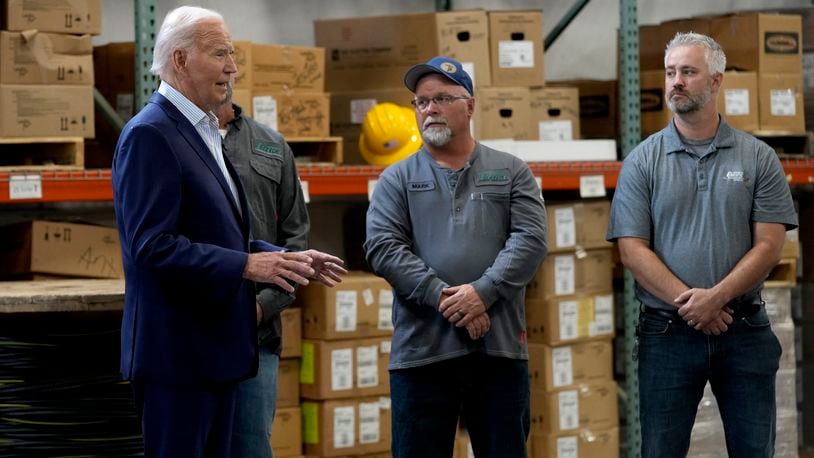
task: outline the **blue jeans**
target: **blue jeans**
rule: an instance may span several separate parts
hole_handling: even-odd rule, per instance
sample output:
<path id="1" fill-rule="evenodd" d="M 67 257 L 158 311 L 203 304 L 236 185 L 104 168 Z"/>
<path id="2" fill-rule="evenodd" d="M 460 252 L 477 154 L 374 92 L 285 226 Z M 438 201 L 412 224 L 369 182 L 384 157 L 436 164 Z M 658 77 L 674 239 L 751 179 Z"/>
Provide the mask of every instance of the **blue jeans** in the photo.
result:
<path id="1" fill-rule="evenodd" d="M 727 331 L 719 336 L 708 336 L 690 327 L 680 318 L 670 318 L 644 311 L 640 312 L 638 328 L 638 343 L 640 410 L 642 433 L 642 457 L 665 458 L 687 456 L 692 428 L 705 385 L 709 381 L 717 402 L 724 427 L 727 449 L 729 457 L 773 457 L 775 434 L 775 380 L 782 348 L 772 331 L 764 306 L 757 311 L 752 316 L 736 318 Z"/>
<path id="2" fill-rule="evenodd" d="M 257 376 L 239 383 L 237 390 L 237 404 L 234 421 L 231 455 L 234 458 L 271 458 L 273 455 L 270 443 L 272 423 L 274 418 L 276 405 L 277 377 L 279 362 L 279 356 L 270 351 L 267 346 L 261 345 L 259 351 L 259 366 Z"/>
<path id="3" fill-rule="evenodd" d="M 468 429 L 474 453 L 478 458 L 499 457 L 526 458 L 525 444 L 530 430 L 528 361 L 488 356 L 479 352 L 461 357 L 414 368 L 390 371 L 392 410 L 392 457 L 397 458 L 448 458 L 452 455 L 459 414 L 463 419 Z"/>

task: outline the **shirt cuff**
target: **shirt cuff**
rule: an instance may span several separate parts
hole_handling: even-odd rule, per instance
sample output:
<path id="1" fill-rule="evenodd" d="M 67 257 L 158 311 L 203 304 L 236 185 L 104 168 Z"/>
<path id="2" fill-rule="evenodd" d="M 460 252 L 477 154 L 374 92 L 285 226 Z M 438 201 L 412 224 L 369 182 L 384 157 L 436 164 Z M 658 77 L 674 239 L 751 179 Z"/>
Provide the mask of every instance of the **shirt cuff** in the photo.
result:
<path id="1" fill-rule="evenodd" d="M 487 276 L 483 276 L 471 284 L 482 300 L 487 310 L 496 302 L 499 296 L 497 288 Z"/>
<path id="2" fill-rule="evenodd" d="M 260 306 L 263 312 L 263 323 L 267 323 L 271 318 L 279 313 L 294 302 L 295 296 L 273 288 L 265 288 L 257 294 L 256 299 Z"/>

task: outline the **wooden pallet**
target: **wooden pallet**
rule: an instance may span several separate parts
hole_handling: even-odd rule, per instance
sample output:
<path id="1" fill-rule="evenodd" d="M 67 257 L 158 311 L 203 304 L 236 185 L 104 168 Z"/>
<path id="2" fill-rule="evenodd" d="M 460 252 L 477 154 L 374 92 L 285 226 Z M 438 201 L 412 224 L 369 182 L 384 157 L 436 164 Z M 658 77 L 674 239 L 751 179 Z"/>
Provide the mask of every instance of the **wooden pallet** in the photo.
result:
<path id="1" fill-rule="evenodd" d="M 319 165 L 317 164 L 338 165 L 343 162 L 343 137 L 337 137 L 311 138 L 305 137 L 285 138 L 291 148 L 298 164 Z"/>
<path id="2" fill-rule="evenodd" d="M 0 138 L 0 171 L 35 171 L 80 170 L 84 168 L 84 139 L 80 137 L 29 137 L 13 138 Z"/>

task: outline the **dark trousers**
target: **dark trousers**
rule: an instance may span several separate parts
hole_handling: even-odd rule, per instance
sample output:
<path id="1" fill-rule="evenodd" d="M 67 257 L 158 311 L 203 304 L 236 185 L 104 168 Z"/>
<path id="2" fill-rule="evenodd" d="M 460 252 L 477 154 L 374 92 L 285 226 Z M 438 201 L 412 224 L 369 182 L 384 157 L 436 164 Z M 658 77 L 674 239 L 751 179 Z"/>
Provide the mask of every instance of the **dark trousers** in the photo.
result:
<path id="1" fill-rule="evenodd" d="M 475 456 L 479 458 L 522 458 L 527 456 L 525 446 L 530 427 L 528 366 L 527 361 L 496 357 L 477 353 L 415 368 L 390 371 L 392 409 L 392 457 L 397 458 L 448 458 L 452 455 L 459 414 L 466 424 Z"/>
<path id="2" fill-rule="evenodd" d="M 153 383 L 131 382 L 143 433 L 145 457 L 190 457 L 201 458 L 230 457 L 229 453 L 235 412 L 235 396 L 237 384 L 222 384 L 206 386 L 196 385 L 168 385 Z"/>
<path id="3" fill-rule="evenodd" d="M 718 336 L 708 336 L 688 326 L 682 319 L 663 312 L 641 311 L 638 327 L 638 345 L 642 454 L 644 458 L 687 457 L 692 429 L 705 386 L 708 381 L 716 398 L 724 427 L 728 457 L 773 457 L 775 434 L 775 378 L 779 365 L 781 347 L 772 330 L 764 308 L 760 307 L 748 316 L 736 316 L 728 331 Z"/>

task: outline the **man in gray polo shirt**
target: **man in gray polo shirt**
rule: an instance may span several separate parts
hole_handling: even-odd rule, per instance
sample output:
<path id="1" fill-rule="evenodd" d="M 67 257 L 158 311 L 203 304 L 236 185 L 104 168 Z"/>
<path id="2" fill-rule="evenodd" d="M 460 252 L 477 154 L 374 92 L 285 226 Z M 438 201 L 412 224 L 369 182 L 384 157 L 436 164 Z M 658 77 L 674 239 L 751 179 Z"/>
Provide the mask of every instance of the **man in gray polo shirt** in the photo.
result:
<path id="1" fill-rule="evenodd" d="M 779 259 L 786 230 L 796 227 L 797 220 L 785 175 L 774 151 L 768 145 L 728 125 L 716 108 L 716 98 L 722 82 L 726 58 L 720 46 L 708 36 L 681 32 L 668 44 L 665 54 L 665 97 L 675 118 L 666 128 L 642 142 L 625 160 L 617 183 L 607 238 L 618 241 L 622 261 L 633 273 L 642 310 L 637 328 L 643 457 L 686 457 L 697 407 L 707 381 L 711 384 L 723 420 L 729 456 L 769 457 L 773 455 L 775 428 L 775 380 L 781 349 L 771 329 L 760 295 L 763 279 Z"/>
<path id="2" fill-rule="evenodd" d="M 390 363 L 393 457 L 448 458 L 452 454 L 459 413 L 464 416 L 476 457 L 526 457 L 525 442 L 530 428 L 527 350 L 524 311 L 524 290 L 546 253 L 546 216 L 541 194 L 529 167 L 520 159 L 478 144 L 471 135 L 469 125 L 475 106 L 473 83 L 458 61 L 440 56 L 415 66 L 406 73 L 405 84 L 416 95 L 413 102 L 425 145 L 413 155 L 383 171 L 373 195 L 367 217 L 366 257 L 371 267 L 394 287 L 393 317 L 394 327 Z"/>

